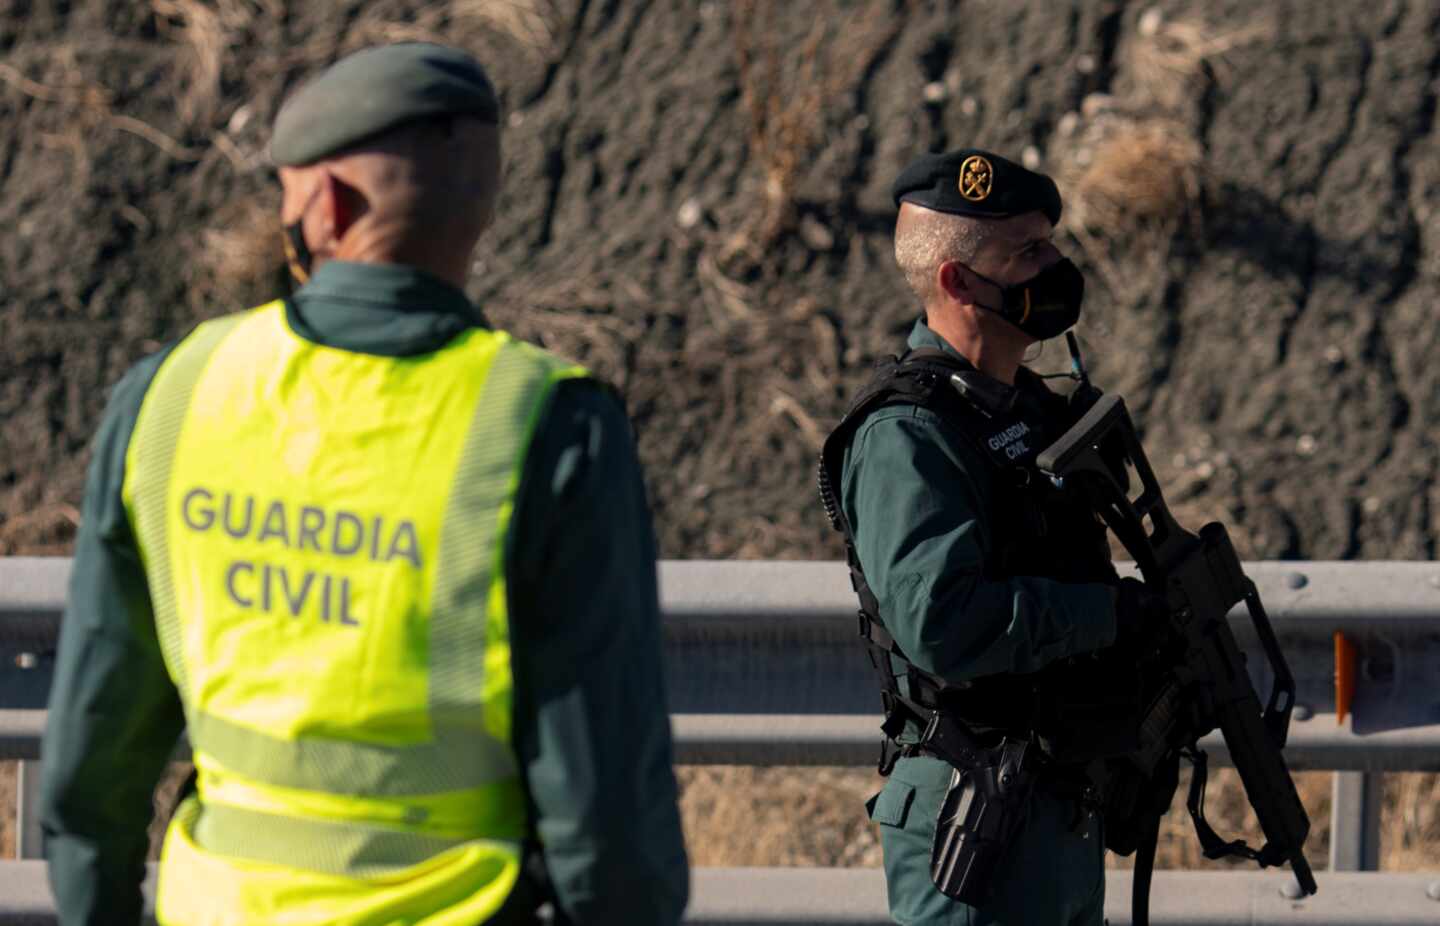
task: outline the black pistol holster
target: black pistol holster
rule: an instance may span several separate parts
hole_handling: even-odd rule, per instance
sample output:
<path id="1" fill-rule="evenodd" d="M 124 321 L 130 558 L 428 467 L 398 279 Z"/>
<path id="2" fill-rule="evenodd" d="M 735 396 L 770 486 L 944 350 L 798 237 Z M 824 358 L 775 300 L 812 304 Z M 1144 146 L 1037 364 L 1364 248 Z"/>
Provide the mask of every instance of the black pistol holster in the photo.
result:
<path id="1" fill-rule="evenodd" d="M 954 712 L 937 703 L 937 696 L 951 687 L 906 661 L 905 679 L 911 691 L 935 706 L 928 707 L 903 692 L 891 660 L 903 659 L 888 632 L 861 612 L 861 635 L 882 683 L 882 702 L 885 711 L 879 772 L 887 776 L 901 756 L 930 755 L 952 766 L 952 777 L 938 815 L 931 855 L 931 877 L 940 891 L 973 907 L 986 901 L 994 875 L 1028 812 L 1031 795 L 1043 770 L 1050 765 L 1036 742 L 1022 736 L 978 733 Z M 902 744 L 898 742 L 908 721 L 924 724 L 917 740 Z"/>
<path id="2" fill-rule="evenodd" d="M 1027 809 L 1036 778 L 1034 762 L 1037 747 L 1023 740 L 1007 741 L 991 753 L 989 764 L 966 769 L 956 768 L 940 809 L 931 858 L 931 880 L 946 894 L 973 906 L 984 901 L 988 886 L 994 883 L 995 869 L 1009 847 Z"/>

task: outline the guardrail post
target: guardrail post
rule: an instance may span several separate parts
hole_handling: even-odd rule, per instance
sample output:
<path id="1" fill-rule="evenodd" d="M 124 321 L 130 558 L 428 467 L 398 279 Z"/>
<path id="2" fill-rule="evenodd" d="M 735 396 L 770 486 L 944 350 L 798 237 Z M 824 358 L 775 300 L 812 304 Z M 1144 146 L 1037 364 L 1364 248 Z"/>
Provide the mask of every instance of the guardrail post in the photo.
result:
<path id="1" fill-rule="evenodd" d="M 41 762 L 33 760 L 23 760 L 18 763 L 16 823 L 16 857 L 20 859 L 42 859 L 43 855 L 39 815 L 39 803 L 42 774 Z"/>
<path id="2" fill-rule="evenodd" d="M 1379 871 L 1379 836 L 1381 809 L 1382 774 L 1360 771 L 1342 771 L 1334 773 L 1332 787 L 1332 813 L 1329 863 L 1331 871 Z"/>

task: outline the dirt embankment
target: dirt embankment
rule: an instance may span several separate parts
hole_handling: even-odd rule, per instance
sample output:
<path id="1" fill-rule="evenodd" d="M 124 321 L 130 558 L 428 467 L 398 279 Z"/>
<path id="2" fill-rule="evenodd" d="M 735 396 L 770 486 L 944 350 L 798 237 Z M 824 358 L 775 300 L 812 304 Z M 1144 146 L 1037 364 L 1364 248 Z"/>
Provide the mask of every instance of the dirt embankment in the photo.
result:
<path id="1" fill-rule="evenodd" d="M 979 143 L 1023 157 L 1064 178 L 1073 216 L 1061 238 L 1092 279 L 1083 330 L 1097 380 L 1126 394 L 1178 499 L 1193 512 L 1230 520 L 1252 557 L 1431 557 L 1435 546 L 1436 445 L 1430 431 L 1440 373 L 1426 362 L 1437 328 L 1440 143 L 1434 125 L 1440 13 L 1431 2 L 1171 2 L 831 2 L 825 17 L 766 2 L 333 3 L 80 0 L 6 4 L 0 11 L 0 295 L 0 551 L 63 550 L 73 532 L 87 442 L 108 386 L 126 366 L 195 321 L 274 294 L 274 251 L 250 251 L 276 190 L 261 153 L 278 100 L 304 75 L 350 47 L 431 34 L 477 49 L 506 89 L 510 173 L 500 223 L 477 267 L 472 290 L 497 322 L 587 361 L 626 390 L 648 469 L 664 556 L 833 557 L 837 551 L 813 505 L 810 477 L 814 447 L 876 355 L 894 348 L 916 310 L 890 263 L 888 183 L 903 162 L 925 149 Z M 1036 365 L 1060 367 L 1053 348 Z"/>

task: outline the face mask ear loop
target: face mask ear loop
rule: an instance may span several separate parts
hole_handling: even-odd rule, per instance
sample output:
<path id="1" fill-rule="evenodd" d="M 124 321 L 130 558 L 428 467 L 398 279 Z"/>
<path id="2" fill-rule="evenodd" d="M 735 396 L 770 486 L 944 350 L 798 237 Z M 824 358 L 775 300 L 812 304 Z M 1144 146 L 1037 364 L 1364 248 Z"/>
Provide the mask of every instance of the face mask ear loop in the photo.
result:
<path id="1" fill-rule="evenodd" d="M 302 286 L 309 282 L 310 276 L 305 265 L 308 261 L 302 260 L 293 239 L 299 236 L 303 244 L 303 215 L 302 219 L 285 228 L 282 242 L 287 264 L 291 274 Z"/>
<path id="2" fill-rule="evenodd" d="M 995 314 L 1016 326 L 1023 324 L 1031 312 L 1030 292 L 1028 285 L 1024 290 L 1024 311 L 1018 320 L 1014 317 L 1014 313 L 1007 304 L 1011 301 L 1007 298 L 1007 292 L 1012 289 L 980 273 L 967 265 L 961 265 L 978 279 L 995 288 L 1000 294 L 1000 308 L 978 302 L 974 304 L 980 308 Z"/>
<path id="3" fill-rule="evenodd" d="M 302 286 L 309 282 L 313 255 L 304 237 L 304 218 L 321 192 L 321 187 L 317 186 L 310 196 L 298 217 L 283 229 L 282 243 L 288 267 L 292 275 Z"/>

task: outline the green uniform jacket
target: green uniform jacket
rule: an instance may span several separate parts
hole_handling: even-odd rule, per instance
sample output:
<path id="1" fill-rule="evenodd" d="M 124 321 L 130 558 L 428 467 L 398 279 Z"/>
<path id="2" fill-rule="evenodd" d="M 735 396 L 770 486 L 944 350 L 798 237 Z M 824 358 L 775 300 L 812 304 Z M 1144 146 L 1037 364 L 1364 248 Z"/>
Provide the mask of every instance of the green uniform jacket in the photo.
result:
<path id="1" fill-rule="evenodd" d="M 515 699 L 514 742 L 531 804 L 531 819 L 561 920 L 581 924 L 674 924 L 688 900 L 688 873 L 679 816 L 665 697 L 653 533 L 629 422 L 615 397 L 589 380 L 561 384 L 537 429 L 521 484 L 508 543 Z M 126 449 L 147 387 L 166 354 L 141 360 L 116 386 L 94 443 L 45 736 L 42 817 L 51 881 L 64 925 L 134 922 L 139 920 L 152 791 L 184 725 L 180 702 L 160 656 L 146 579 L 121 499 Z M 484 319 L 461 291 L 410 268 L 330 262 L 292 299 L 288 318 L 298 334 L 319 344 L 376 355 L 405 356 L 431 352 Z M 534 892 L 539 877 L 524 877 L 519 891 Z"/>
<path id="2" fill-rule="evenodd" d="M 1069 584 L 1034 576 L 983 577 L 995 534 L 983 501 L 995 491 L 993 467 L 969 441 L 934 412 L 916 405 L 880 407 L 862 422 L 844 456 L 840 499 L 853 531 L 857 553 L 888 630 L 913 664 L 955 683 L 1002 673 L 1033 673 L 1054 661 L 1111 645 L 1116 633 L 1115 598 L 1111 585 Z M 1012 873 L 1042 864 L 1033 882 L 998 891 L 997 907 L 1009 907 L 998 919 L 972 912 L 937 892 L 929 878 L 930 835 L 952 769 L 933 757 L 902 758 L 882 794 L 870 803 L 871 818 L 881 825 L 892 911 L 900 923 L 1062 923 L 1090 921 L 1088 912 L 1104 894 L 1098 822 L 1069 838 L 1069 812 L 1050 796 L 1041 797 L 1016 850 Z M 936 348 L 965 360 L 921 319 L 907 340 L 910 348 Z"/>

